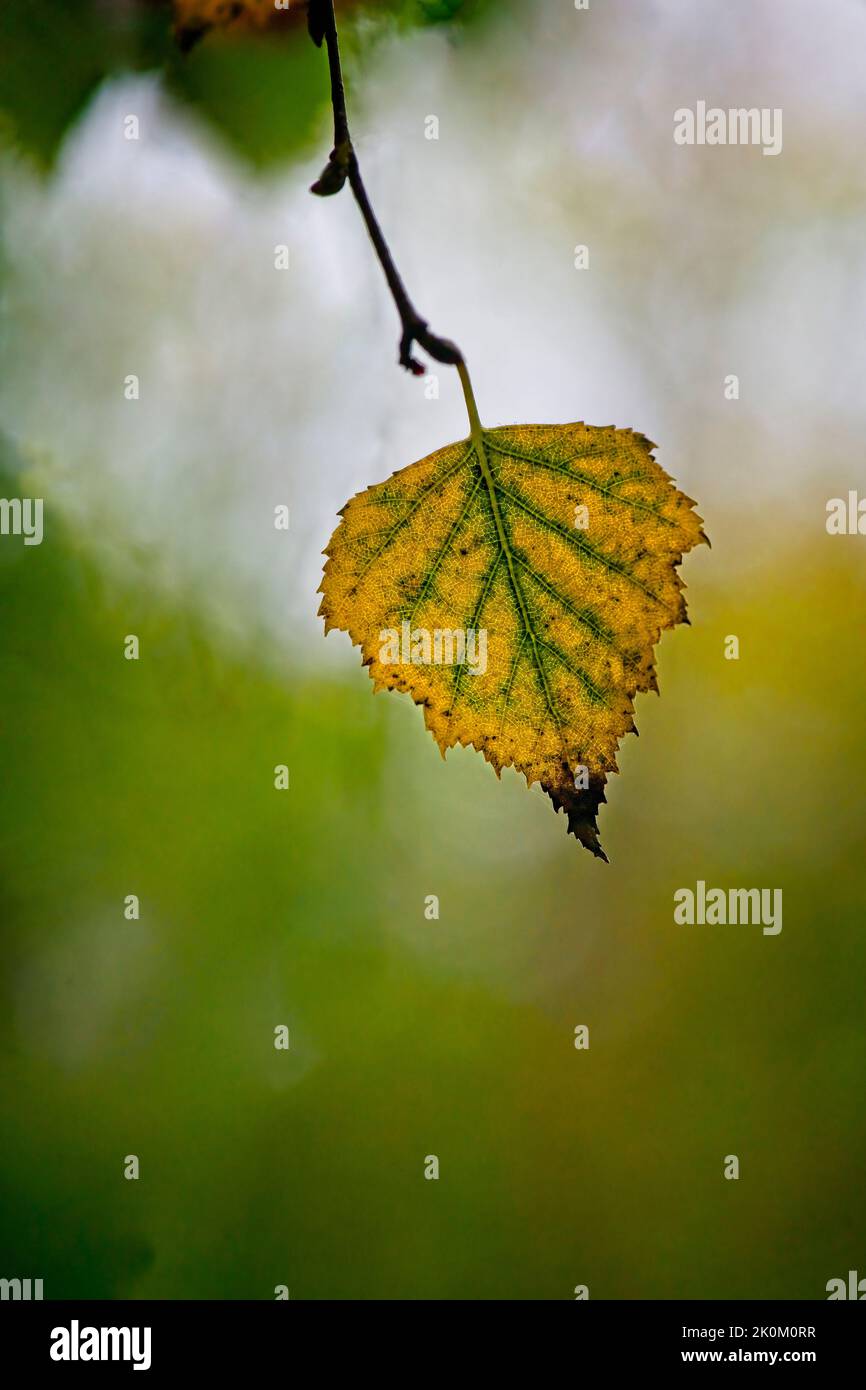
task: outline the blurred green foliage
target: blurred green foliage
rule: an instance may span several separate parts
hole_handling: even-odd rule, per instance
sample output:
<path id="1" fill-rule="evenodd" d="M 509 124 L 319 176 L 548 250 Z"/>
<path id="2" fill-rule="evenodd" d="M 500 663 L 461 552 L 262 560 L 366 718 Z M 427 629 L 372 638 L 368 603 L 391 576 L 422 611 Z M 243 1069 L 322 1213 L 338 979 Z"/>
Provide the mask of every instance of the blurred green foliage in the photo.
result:
<path id="1" fill-rule="evenodd" d="M 282 40 L 252 35 L 239 38 L 211 35 L 185 56 L 171 53 L 167 61 L 170 90 L 207 118 L 235 151 L 256 167 L 265 167 L 302 153 L 326 124 L 329 92 L 326 60 L 301 30 Z"/>
<path id="2" fill-rule="evenodd" d="M 170 91 L 209 121 L 238 154 L 260 169 L 301 154 L 319 133 L 329 102 L 327 62 L 308 38 L 301 8 L 280 14 L 286 25 L 261 33 L 238 30 L 210 34 L 183 55 L 173 39 L 170 4 L 134 0 L 118 7 L 95 0 L 4 0 L 0 10 L 0 142 L 18 147 L 44 167 L 50 167 L 65 135 L 104 79 L 121 72 L 162 72 Z M 347 47 L 356 57 L 383 32 L 420 25 L 462 22 L 479 17 L 491 0 L 375 0 L 367 5 L 345 4 L 339 11 Z"/>
<path id="3" fill-rule="evenodd" d="M 94 5 L 93 0 L 65 0 L 54 3 L 33 3 L 29 0 L 5 0 L 0 9 L 0 129 L 5 143 L 15 143 L 43 164 L 50 163 L 66 130 L 82 111 L 99 84 L 115 68 L 149 66 L 157 60 L 156 50 L 150 45 L 150 26 L 129 25 L 125 10 Z"/>

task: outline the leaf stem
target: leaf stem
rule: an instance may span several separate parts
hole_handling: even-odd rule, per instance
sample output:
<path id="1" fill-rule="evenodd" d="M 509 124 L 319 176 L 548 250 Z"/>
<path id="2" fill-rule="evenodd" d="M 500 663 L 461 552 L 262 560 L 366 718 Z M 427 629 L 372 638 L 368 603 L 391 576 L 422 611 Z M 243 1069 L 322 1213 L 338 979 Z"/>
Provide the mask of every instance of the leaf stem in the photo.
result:
<path id="1" fill-rule="evenodd" d="M 465 360 L 461 358 L 456 364 L 461 383 L 470 424 L 471 437 L 477 449 L 481 448 L 483 453 L 483 430 L 478 413 L 472 386 Z"/>
<path id="2" fill-rule="evenodd" d="M 320 196 L 329 196 L 338 192 L 348 181 L 364 221 L 400 318 L 401 330 L 398 358 L 400 365 L 418 376 L 424 373 L 424 366 L 411 352 L 416 342 L 436 361 L 457 367 L 460 374 L 472 430 L 481 429 L 463 356 L 456 344 L 431 332 L 426 321 L 415 308 L 396 266 L 365 188 L 350 135 L 341 65 L 338 34 L 333 0 L 309 0 L 308 25 L 311 37 L 318 47 L 325 41 L 328 54 L 334 124 L 334 147 L 324 171 L 311 190 Z"/>

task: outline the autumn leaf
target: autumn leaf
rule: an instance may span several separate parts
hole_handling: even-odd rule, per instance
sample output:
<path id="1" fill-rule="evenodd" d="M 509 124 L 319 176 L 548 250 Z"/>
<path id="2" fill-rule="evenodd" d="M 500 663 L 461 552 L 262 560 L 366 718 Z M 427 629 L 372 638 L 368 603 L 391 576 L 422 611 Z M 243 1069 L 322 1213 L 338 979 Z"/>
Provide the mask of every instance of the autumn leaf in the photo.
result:
<path id="1" fill-rule="evenodd" d="M 273 21 L 276 15 L 288 13 L 283 7 L 277 10 L 273 0 L 174 0 L 175 30 L 181 48 L 187 50 L 213 29 L 225 29 L 237 26 L 254 28 L 263 28 Z"/>
<path id="2" fill-rule="evenodd" d="M 447 446 L 354 497 L 341 511 L 342 519 L 327 548 L 320 611 L 327 629 L 345 630 L 359 647 L 376 689 L 405 690 L 423 709 L 425 722 L 443 752 L 458 743 L 479 749 L 498 773 L 509 765 L 540 786 L 567 816 L 569 832 L 602 859 L 596 816 L 622 735 L 635 731 L 633 704 L 637 691 L 657 690 L 653 648 L 663 629 L 688 620 L 677 567 L 685 553 L 705 538 L 692 501 L 678 490 L 652 456 L 653 443 L 629 430 L 575 424 L 473 428 L 473 437 Z"/>
<path id="3" fill-rule="evenodd" d="M 317 46 L 321 46 L 324 37 L 326 16 L 322 0 L 250 0 L 173 0 L 176 38 L 182 51 L 188 51 L 210 32 L 220 30 L 232 33 L 259 32 L 269 28 L 285 30 L 305 22 L 310 35 Z M 452 17 L 460 10 L 462 1 L 446 0 L 447 14 L 431 16 L 431 22 Z M 342 12 L 353 7 L 358 0 L 336 0 L 335 8 Z"/>

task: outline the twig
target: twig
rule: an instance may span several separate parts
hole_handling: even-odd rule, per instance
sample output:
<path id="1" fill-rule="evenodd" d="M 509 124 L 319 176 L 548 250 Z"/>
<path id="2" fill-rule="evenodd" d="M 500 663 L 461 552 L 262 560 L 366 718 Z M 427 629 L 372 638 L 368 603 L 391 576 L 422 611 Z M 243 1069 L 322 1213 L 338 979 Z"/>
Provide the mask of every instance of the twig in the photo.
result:
<path id="1" fill-rule="evenodd" d="M 424 374 L 424 366 L 411 352 L 416 342 L 436 361 L 463 369 L 461 382 L 465 372 L 464 358 L 456 344 L 431 332 L 426 321 L 417 311 L 398 272 L 364 186 L 357 158 L 350 137 L 333 0 L 309 0 L 308 19 L 309 33 L 318 47 L 325 41 L 328 53 L 334 124 L 334 146 L 324 171 L 310 190 L 320 196 L 330 196 L 340 191 L 347 180 L 360 210 L 402 323 L 399 350 L 399 364 L 416 375 Z"/>

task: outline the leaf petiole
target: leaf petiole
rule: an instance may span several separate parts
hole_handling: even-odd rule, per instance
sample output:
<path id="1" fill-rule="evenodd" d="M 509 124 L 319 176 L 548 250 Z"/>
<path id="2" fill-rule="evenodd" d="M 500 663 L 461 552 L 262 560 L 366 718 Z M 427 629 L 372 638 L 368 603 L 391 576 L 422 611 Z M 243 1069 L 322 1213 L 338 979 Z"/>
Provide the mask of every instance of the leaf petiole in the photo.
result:
<path id="1" fill-rule="evenodd" d="M 471 382 L 465 360 L 461 357 L 456 364 L 461 383 L 470 424 L 470 433 L 477 450 L 480 449 L 483 453 L 483 428 L 481 424 Z"/>

